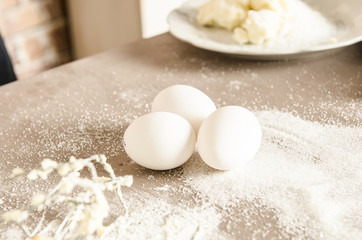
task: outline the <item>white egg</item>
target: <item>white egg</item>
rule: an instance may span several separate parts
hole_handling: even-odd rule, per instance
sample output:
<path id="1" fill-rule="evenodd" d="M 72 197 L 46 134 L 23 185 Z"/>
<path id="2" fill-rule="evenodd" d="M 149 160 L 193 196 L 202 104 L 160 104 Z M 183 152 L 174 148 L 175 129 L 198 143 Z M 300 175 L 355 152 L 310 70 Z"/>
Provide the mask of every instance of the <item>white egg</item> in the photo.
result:
<path id="1" fill-rule="evenodd" d="M 262 134 L 261 126 L 258 120 L 252 112 L 242 107 L 236 106 L 227 106 L 221 108 L 210 114 L 202 124 L 200 128 L 197 140 L 198 151 L 203 161 L 211 167 L 221 170 L 230 170 L 234 168 L 242 167 L 245 163 L 252 159 L 260 147 Z"/>
<path id="2" fill-rule="evenodd" d="M 204 120 L 208 115 L 216 110 L 216 107 L 212 100 L 205 94 L 201 91 L 193 87 L 186 85 L 174 85 L 169 87 L 162 90 L 154 99 L 152 103 L 152 112 L 156 112 L 160 111 L 171 112 L 175 113 L 183 117 L 188 120 L 194 129 L 195 133 L 197 134 L 200 126 Z"/>
<path id="3" fill-rule="evenodd" d="M 193 129 L 187 120 L 176 114 L 168 112 L 155 112 L 153 113 L 149 113 L 138 118 L 126 129 L 124 136 L 124 146 L 126 151 L 130 158 L 140 165 L 144 167 L 156 170 L 165 170 L 175 168 L 181 165 L 188 160 L 194 151 L 196 142 L 196 137 Z"/>

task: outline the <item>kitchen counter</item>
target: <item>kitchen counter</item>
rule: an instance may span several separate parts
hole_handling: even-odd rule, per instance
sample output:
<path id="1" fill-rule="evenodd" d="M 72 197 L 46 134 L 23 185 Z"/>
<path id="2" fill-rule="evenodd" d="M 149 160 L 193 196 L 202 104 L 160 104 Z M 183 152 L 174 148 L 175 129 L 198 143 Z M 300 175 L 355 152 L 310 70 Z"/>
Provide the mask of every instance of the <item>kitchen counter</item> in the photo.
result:
<path id="1" fill-rule="evenodd" d="M 117 175 L 133 175 L 134 181 L 133 186 L 122 188 L 125 202 L 129 207 L 129 215 L 125 221 L 129 223 L 105 238 L 116 239 L 123 235 L 126 239 L 161 238 L 229 239 L 322 238 L 330 239 L 337 238 L 361 239 L 362 235 L 361 212 L 362 129 L 361 124 L 362 94 L 362 42 L 333 53 L 290 61 L 248 61 L 198 49 L 174 38 L 169 33 L 139 41 L 96 55 L 66 64 L 29 79 L 13 83 L 0 87 L 0 169 L 1 179 L 8 177 L 13 168 L 20 167 L 26 170 L 40 167 L 40 163 L 45 157 L 64 163 L 71 156 L 84 158 L 97 154 L 105 154 Z M 124 131 L 133 120 L 150 111 L 151 102 L 159 91 L 174 84 L 186 84 L 196 87 L 208 95 L 218 107 L 229 105 L 240 105 L 253 111 L 261 122 L 263 129 L 263 140 L 260 150 L 245 171 L 227 172 L 213 170 L 202 163 L 196 152 L 184 166 L 168 171 L 154 171 L 145 169 L 129 159 L 123 148 L 122 139 Z M 25 208 L 33 192 L 48 191 L 58 179 L 54 177 L 45 182 L 38 180 L 32 182 L 28 180 L 7 181 L 1 182 L 0 213 L 15 208 Z M 0 222 L 0 239 L 8 239 L 12 236 L 20 236 L 21 230 L 13 225 Z M 122 215 L 122 209 L 118 209 L 117 201 L 109 196 L 112 209 L 111 216 Z M 46 219 L 61 218 L 63 212 L 53 209 Z"/>

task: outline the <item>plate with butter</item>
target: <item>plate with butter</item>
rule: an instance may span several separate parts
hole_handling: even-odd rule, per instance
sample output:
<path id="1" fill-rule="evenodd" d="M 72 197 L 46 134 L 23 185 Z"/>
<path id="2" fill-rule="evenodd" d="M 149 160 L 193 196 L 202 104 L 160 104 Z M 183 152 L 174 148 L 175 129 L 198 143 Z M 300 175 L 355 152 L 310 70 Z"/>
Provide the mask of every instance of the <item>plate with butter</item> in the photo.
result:
<path id="1" fill-rule="evenodd" d="M 346 46 L 362 41 L 362 11 L 358 8 L 360 0 L 339 1 L 335 0 L 252 0 L 192 0 L 186 2 L 180 7 L 174 10 L 169 14 L 168 19 L 171 34 L 177 38 L 200 48 L 213 51 L 246 58 L 270 60 L 288 58 L 298 58 L 323 53 L 328 53 Z"/>

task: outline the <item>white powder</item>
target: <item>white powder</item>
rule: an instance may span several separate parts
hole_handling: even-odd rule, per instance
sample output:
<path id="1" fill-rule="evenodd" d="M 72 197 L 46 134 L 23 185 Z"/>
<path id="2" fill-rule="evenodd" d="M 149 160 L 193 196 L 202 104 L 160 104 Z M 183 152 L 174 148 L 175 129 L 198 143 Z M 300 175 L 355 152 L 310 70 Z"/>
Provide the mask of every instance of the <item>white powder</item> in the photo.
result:
<path id="1" fill-rule="evenodd" d="M 288 0 L 288 16 L 284 28 L 285 35 L 281 34 L 280 36 L 266 43 L 266 47 L 272 47 L 281 51 L 286 49 L 291 50 L 297 49 L 298 50 L 303 50 L 316 47 L 322 44 L 326 44 L 333 43 L 336 39 L 339 28 L 331 22 L 319 12 L 315 10 L 301 0 Z"/>
<path id="2" fill-rule="evenodd" d="M 130 162 L 122 165 L 135 175 L 135 185 L 129 190 L 125 189 L 124 196 L 130 210 L 130 218 L 113 227 L 113 231 L 104 239 L 142 239 L 146 238 L 159 239 L 230 239 L 239 236 L 247 236 L 251 238 L 291 238 L 360 239 L 362 232 L 362 186 L 361 146 L 362 127 L 352 127 L 327 125 L 303 120 L 288 113 L 269 110 L 256 113 L 263 126 L 263 141 L 260 151 L 245 169 L 225 172 L 212 169 L 202 162 L 196 153 L 182 168 L 164 172 L 148 171 Z M 51 182 L 29 186 L 29 182 L 17 182 L 0 191 L 20 199 L 36 190 L 45 189 L 50 186 Z M 7 238 L 21 233 L 16 228 L 7 228 L 0 223 L 1 232 L 0 238 Z M 113 217 L 121 215 L 122 211 L 116 207 L 120 204 L 114 198 L 113 205 Z M 109 149 L 115 149 L 109 153 L 117 153 L 119 141 L 107 143 Z M 23 203 L 10 202 L 4 199 L 10 208 L 21 207 Z M 114 126 L 109 122 L 98 122 L 103 126 Z M 238 83 L 234 81 L 229 84 L 233 89 Z M 94 144 L 83 142 L 85 148 Z M 102 134 L 99 139 L 108 139 Z M 80 135 L 72 141 L 82 139 Z"/>
<path id="3" fill-rule="evenodd" d="M 328 239 L 360 239 L 362 232 L 362 206 L 360 201 L 362 197 L 362 168 L 360 160 L 362 156 L 361 146 L 362 127 L 331 126 L 303 120 L 290 114 L 277 111 L 261 111 L 256 113 L 262 124 L 264 132 L 262 147 L 253 160 L 244 169 L 231 171 L 217 171 L 204 164 L 196 153 L 182 168 L 162 173 L 144 170 L 139 179 L 142 183 L 140 187 L 124 194 L 130 205 L 130 219 L 116 228 L 107 239 L 143 239 L 147 238 L 158 239 L 238 239 L 242 236 L 255 239 L 265 238 Z M 148 172 L 148 178 L 143 176 Z"/>
<path id="4" fill-rule="evenodd" d="M 143 175 L 138 176 L 139 181 L 144 181 L 142 188 L 124 192 L 125 198 L 130 207 L 130 217 L 121 226 L 114 226 L 114 231 L 105 239 L 133 239 L 137 238 L 172 239 L 179 237 L 178 239 L 210 239 L 214 238 L 231 239 L 230 231 L 257 238 L 262 237 L 272 237 L 283 238 L 292 236 L 296 238 L 359 239 L 362 233 L 362 206 L 360 201 L 362 197 L 362 167 L 360 161 L 362 156 L 361 145 L 362 127 L 339 127 L 306 121 L 287 113 L 275 111 L 260 111 L 257 115 L 262 124 L 264 133 L 262 147 L 255 157 L 245 169 L 225 172 L 212 169 L 202 162 L 197 154 L 181 168 L 168 172 L 158 173 L 150 172 L 145 182 Z M 15 229 L 11 228 L 1 236 L 13 236 Z M 159 174 L 165 182 L 160 185 Z M 150 184 L 156 187 L 149 188 Z"/>
<path id="5" fill-rule="evenodd" d="M 206 166 L 197 158 L 188 162 L 184 169 L 185 182 L 198 192 L 202 199 L 207 199 L 211 205 L 217 206 L 230 211 L 231 215 L 246 201 L 259 206 L 263 206 L 273 212 L 276 216 L 278 223 L 284 234 L 295 236 L 301 238 L 354 239 L 360 238 L 362 233 L 362 190 L 361 186 L 362 178 L 362 165 L 360 161 L 362 157 L 361 145 L 362 128 L 338 127 L 319 124 L 302 120 L 287 113 L 265 111 L 256 113 L 263 126 L 264 137 L 261 149 L 245 169 L 226 172 L 216 171 Z M 246 219 L 250 217 L 250 212 L 243 215 Z M 251 212 L 256 210 L 252 208 Z"/>
<path id="6" fill-rule="evenodd" d="M 189 208 L 172 203 L 170 203 L 156 196 L 147 196 L 146 194 L 142 194 L 142 201 L 139 197 L 131 200 L 132 204 L 130 214 L 130 218 L 124 223 L 114 227 L 114 231 L 110 235 L 105 238 L 110 239 L 192 239 L 193 237 L 201 239 L 207 238 L 209 239 L 214 235 L 221 235 L 217 230 L 218 225 L 221 219 L 221 215 L 214 208 L 210 209 L 206 209 L 199 207 L 195 207 Z"/>
<path id="7" fill-rule="evenodd" d="M 157 186 L 150 192 L 146 183 L 141 190 L 125 194 L 130 206 L 131 215 L 127 225 L 117 226 L 108 239 L 139 239 L 143 238 L 162 239 L 228 239 L 233 238 L 231 232 L 254 238 L 285 238 L 293 236 L 294 238 L 359 239 L 362 233 L 362 206 L 360 201 L 362 197 L 362 168 L 360 160 L 362 156 L 361 145 L 362 128 L 358 127 L 339 127 L 306 121 L 287 113 L 275 111 L 256 112 L 264 128 L 264 137 L 262 147 L 253 160 L 245 169 L 225 172 L 212 169 L 205 165 L 196 154 L 183 168 L 163 174 L 163 179 L 170 183 L 157 184 L 157 179 L 150 177 Z M 188 196 L 192 199 L 187 201 Z"/>

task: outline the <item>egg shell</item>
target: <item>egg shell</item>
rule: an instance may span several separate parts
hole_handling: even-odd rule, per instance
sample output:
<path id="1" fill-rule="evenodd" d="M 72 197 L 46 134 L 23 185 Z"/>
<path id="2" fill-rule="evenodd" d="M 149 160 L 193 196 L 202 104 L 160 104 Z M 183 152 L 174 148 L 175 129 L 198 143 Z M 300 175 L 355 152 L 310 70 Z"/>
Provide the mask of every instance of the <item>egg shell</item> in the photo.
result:
<path id="1" fill-rule="evenodd" d="M 229 170 L 241 167 L 247 162 L 252 159 L 255 154 L 258 150 L 261 144 L 262 132 L 261 126 L 258 120 L 252 112 L 245 108 L 237 106 L 227 106 L 219 109 L 212 113 L 201 125 L 197 139 L 197 146 L 199 154 L 203 161 L 210 166 L 216 169 L 223 170 Z"/>
<path id="2" fill-rule="evenodd" d="M 157 170 L 165 170 L 175 168 L 186 162 L 190 157 L 194 151 L 196 142 L 196 137 L 193 129 L 187 120 L 176 114 L 168 112 L 156 112 L 152 113 L 149 113 L 138 118 L 127 128 L 124 134 L 124 147 L 129 157 L 134 161 L 140 165 L 147 168 Z"/>
<path id="3" fill-rule="evenodd" d="M 197 134 L 200 126 L 209 114 L 215 111 L 216 107 L 214 103 L 206 94 L 199 90 L 191 86 L 185 85 L 174 85 L 164 89 L 156 95 L 152 103 L 152 112 L 156 112 L 160 111 L 171 112 L 179 115 L 183 117 L 190 122 L 193 127 L 196 134 Z"/>

